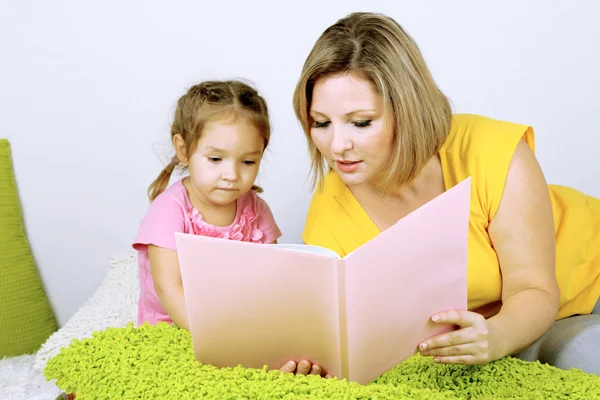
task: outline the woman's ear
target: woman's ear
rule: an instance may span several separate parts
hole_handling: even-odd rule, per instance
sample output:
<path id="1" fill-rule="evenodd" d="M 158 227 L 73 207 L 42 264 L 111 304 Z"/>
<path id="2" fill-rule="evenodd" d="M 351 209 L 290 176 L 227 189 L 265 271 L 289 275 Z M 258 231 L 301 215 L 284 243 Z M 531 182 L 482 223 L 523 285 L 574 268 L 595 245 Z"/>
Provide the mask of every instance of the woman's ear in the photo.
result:
<path id="1" fill-rule="evenodd" d="M 185 143 L 183 138 L 180 134 L 176 134 L 173 138 L 173 142 L 174 148 L 176 152 L 177 157 L 182 165 L 185 167 L 189 166 L 188 165 L 188 160 L 187 153 L 185 147 Z"/>

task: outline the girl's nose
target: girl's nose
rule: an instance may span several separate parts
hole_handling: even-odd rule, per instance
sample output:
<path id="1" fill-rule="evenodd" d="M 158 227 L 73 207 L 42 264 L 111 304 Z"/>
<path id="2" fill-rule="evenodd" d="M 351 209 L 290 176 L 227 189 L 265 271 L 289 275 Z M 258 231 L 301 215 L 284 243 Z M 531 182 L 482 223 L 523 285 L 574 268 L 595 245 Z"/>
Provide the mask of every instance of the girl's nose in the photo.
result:
<path id="1" fill-rule="evenodd" d="M 238 169 L 232 166 L 228 166 L 225 170 L 222 175 L 224 180 L 231 181 L 237 181 L 239 178 L 239 174 Z"/>

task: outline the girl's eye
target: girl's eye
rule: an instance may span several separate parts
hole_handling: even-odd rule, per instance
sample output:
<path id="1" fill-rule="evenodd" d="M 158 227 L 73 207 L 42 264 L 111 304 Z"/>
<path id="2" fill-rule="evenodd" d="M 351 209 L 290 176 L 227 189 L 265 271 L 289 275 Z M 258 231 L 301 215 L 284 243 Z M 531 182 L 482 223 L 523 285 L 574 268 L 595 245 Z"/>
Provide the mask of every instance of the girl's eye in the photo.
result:
<path id="1" fill-rule="evenodd" d="M 365 127 L 366 127 L 370 126 L 372 121 L 370 120 L 367 120 L 363 121 L 358 121 L 354 123 L 355 126 L 360 128 Z"/>
<path id="2" fill-rule="evenodd" d="M 220 161 L 221 161 L 221 159 L 217 157 L 208 157 L 208 160 L 211 162 L 216 163 Z"/>
<path id="3" fill-rule="evenodd" d="M 318 128 L 316 129 L 322 128 L 326 128 L 329 124 L 329 122 L 327 121 L 325 122 L 321 122 L 315 121 L 313 125 L 313 128 Z"/>
<path id="4" fill-rule="evenodd" d="M 245 163 L 243 164 L 248 165 L 253 165 L 257 162 L 251 160 L 247 160 L 243 162 Z"/>

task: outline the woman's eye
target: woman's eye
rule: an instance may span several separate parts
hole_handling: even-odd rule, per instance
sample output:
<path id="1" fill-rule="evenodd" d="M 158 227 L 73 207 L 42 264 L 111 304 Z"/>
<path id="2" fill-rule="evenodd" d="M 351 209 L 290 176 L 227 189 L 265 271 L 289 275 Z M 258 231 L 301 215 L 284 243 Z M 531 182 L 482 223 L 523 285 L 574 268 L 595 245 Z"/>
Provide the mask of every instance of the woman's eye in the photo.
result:
<path id="1" fill-rule="evenodd" d="M 326 128 L 329 124 L 329 122 L 328 121 L 324 122 L 321 122 L 315 121 L 313 125 L 314 128 Z"/>
<path id="2" fill-rule="evenodd" d="M 355 126 L 360 128 L 370 126 L 372 121 L 370 120 L 367 120 L 363 121 L 358 121 L 354 123 Z"/>
<path id="3" fill-rule="evenodd" d="M 221 161 L 221 159 L 217 157 L 208 157 L 208 160 L 211 162 L 215 163 Z"/>

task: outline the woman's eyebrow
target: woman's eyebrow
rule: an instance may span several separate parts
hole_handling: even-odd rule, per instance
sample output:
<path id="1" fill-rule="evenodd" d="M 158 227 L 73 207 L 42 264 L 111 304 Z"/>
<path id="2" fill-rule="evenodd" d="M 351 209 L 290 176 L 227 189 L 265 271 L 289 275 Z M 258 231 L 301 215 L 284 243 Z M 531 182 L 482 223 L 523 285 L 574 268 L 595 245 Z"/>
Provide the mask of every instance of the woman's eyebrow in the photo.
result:
<path id="1" fill-rule="evenodd" d="M 366 113 L 376 113 L 379 111 L 375 109 L 358 109 L 349 112 L 343 115 L 347 117 L 356 114 L 368 112 Z M 326 116 L 325 114 L 316 110 L 311 109 L 309 115 L 317 114 L 321 116 Z"/>

